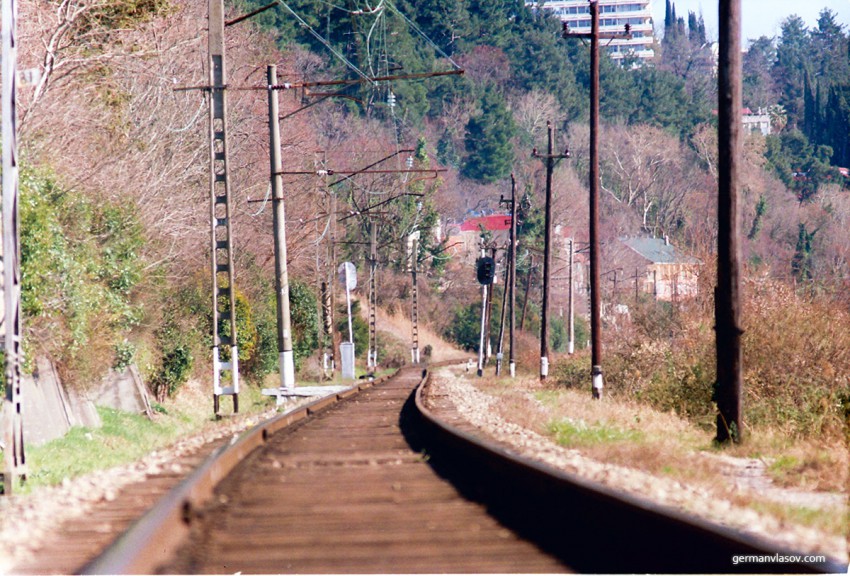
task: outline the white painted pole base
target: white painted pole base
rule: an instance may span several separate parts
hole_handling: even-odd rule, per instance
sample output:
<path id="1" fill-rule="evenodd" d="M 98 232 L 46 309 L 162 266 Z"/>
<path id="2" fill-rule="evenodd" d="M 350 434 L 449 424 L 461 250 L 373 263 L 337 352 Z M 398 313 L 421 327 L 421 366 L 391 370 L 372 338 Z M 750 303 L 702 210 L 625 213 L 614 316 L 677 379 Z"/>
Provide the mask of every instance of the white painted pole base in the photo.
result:
<path id="1" fill-rule="evenodd" d="M 511 378 L 514 378 L 516 373 L 516 365 L 514 361 L 511 361 L 509 365 L 510 374 Z"/>
<path id="2" fill-rule="evenodd" d="M 540 370 L 540 378 L 547 378 L 549 369 L 549 364 L 548 357 L 541 357 Z"/>
<path id="3" fill-rule="evenodd" d="M 281 388 L 287 389 L 290 388 L 294 388 L 295 384 L 294 355 L 294 351 L 284 351 L 279 353 L 279 367 L 281 382 Z"/>
<path id="4" fill-rule="evenodd" d="M 604 387 L 603 376 L 601 366 L 596 365 L 592 367 L 592 397 L 595 399 L 601 399 L 602 397 Z"/>

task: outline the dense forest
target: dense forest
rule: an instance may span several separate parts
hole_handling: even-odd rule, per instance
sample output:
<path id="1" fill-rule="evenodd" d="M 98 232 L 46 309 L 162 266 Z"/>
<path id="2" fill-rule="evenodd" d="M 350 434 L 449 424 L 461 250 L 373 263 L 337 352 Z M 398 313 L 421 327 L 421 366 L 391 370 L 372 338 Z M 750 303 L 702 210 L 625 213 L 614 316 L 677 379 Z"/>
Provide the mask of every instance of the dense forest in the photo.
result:
<path id="1" fill-rule="evenodd" d="M 557 127 L 558 149 L 569 148 L 573 157 L 557 166 L 554 219 L 581 241 L 587 235 L 588 48 L 582 40 L 562 38 L 560 23 L 517 0 L 421 0 L 324 2 L 290 0 L 227 29 L 231 161 L 236 211 L 237 309 L 241 364 L 248 378 L 258 382 L 276 369 L 275 309 L 268 174 L 265 66 L 276 62 L 280 79 L 297 87 L 281 92 L 288 237 L 296 359 L 304 376 L 316 370 L 316 351 L 321 343 L 320 289 L 329 262 L 349 259 L 365 269 L 370 226 L 378 225 L 382 307 L 407 313 L 411 233 L 422 232 L 414 256 L 422 273 L 421 317 L 448 335 L 479 298 L 470 270 L 454 266 L 437 226 L 496 211 L 514 173 L 523 199 L 519 279 L 530 279 L 530 250 L 540 244 L 544 165 L 531 152 L 545 147 L 547 121 Z M 28 358 L 49 354 L 67 379 L 83 385 L 105 370 L 135 362 L 160 396 L 172 393 L 192 374 L 203 375 L 209 362 L 208 159 L 205 92 L 177 89 L 206 83 L 206 8 L 182 0 L 21 2 L 20 66 L 39 72 L 20 91 L 24 305 Z M 846 313 L 850 269 L 850 193 L 840 168 L 850 167 L 850 38 L 835 14 L 825 9 L 812 29 L 794 15 L 785 20 L 778 38 L 749 39 L 743 70 L 745 107 L 771 115 L 771 135 L 748 134 L 744 151 L 741 227 L 748 278 L 789 287 L 795 298 L 815 298 L 829 309 Z M 715 43 L 696 14 L 680 15 L 669 1 L 665 21 L 655 23 L 658 40 L 653 61 L 601 61 L 603 236 L 665 235 L 685 252 L 711 263 L 716 239 Z M 420 172 L 331 177 L 381 160 L 384 167 Z M 265 2 L 242 0 L 226 5 L 229 19 L 256 9 Z M 534 335 L 537 304 L 531 303 L 528 334 Z M 406 354 L 383 350 L 381 355 L 402 363 Z"/>

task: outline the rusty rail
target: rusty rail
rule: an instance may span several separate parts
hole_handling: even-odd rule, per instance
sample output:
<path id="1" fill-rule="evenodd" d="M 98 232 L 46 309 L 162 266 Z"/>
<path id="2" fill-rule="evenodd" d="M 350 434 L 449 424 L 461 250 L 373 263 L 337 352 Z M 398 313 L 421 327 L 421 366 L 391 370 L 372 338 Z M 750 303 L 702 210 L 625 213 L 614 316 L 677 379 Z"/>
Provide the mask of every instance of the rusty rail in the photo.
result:
<path id="1" fill-rule="evenodd" d="M 469 498 L 483 502 L 502 523 L 532 540 L 579 572 L 614 573 L 846 573 L 849 566 L 829 557 L 822 563 L 784 562 L 788 558 L 805 558 L 805 553 L 784 548 L 750 535 L 687 515 L 668 507 L 612 489 L 519 455 L 492 442 L 470 434 L 436 418 L 423 402 L 423 391 L 428 379 L 416 392 L 415 405 L 424 429 L 422 448 L 428 452 L 431 463 Z M 757 563 L 734 562 L 744 555 L 776 560 Z"/>
<path id="2" fill-rule="evenodd" d="M 214 451 L 199 467 L 136 522 L 104 552 L 79 570 L 80 574 L 153 574 L 164 558 L 175 552 L 188 536 L 194 518 L 210 499 L 217 484 L 242 460 L 257 448 L 264 444 L 271 435 L 304 420 L 353 395 L 386 380 L 392 376 L 387 376 L 371 381 L 362 382 L 348 389 L 320 399 L 256 425 L 229 444 Z"/>

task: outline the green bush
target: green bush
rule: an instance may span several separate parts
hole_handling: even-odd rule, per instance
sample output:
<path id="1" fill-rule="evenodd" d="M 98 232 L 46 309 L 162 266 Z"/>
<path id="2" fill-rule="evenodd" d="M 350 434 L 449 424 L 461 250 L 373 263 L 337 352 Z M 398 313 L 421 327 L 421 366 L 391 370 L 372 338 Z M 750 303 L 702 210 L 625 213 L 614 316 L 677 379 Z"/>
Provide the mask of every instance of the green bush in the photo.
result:
<path id="1" fill-rule="evenodd" d="M 118 204 L 86 197 L 77 192 L 63 189 L 50 176 L 24 169 L 20 179 L 21 255 L 21 302 L 25 328 L 25 346 L 30 347 L 29 337 L 39 338 L 38 348 L 52 356 L 59 365 L 63 376 L 71 381 L 90 378 L 114 363 L 116 348 L 142 320 L 142 310 L 134 300 L 142 276 L 143 264 L 139 254 L 145 240 L 132 203 Z"/>
<path id="2" fill-rule="evenodd" d="M 454 312 L 453 316 L 453 320 L 446 330 L 444 336 L 448 339 L 456 343 L 466 351 L 477 351 L 480 343 L 481 324 L 481 303 L 473 303 L 463 306 L 457 307 Z"/>

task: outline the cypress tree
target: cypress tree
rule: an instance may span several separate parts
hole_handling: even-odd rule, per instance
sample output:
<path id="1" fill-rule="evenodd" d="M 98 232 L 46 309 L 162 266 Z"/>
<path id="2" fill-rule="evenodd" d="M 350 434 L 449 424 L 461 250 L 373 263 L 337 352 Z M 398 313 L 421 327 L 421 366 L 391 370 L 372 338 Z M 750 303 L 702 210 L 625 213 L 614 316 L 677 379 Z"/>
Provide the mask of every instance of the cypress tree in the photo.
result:
<path id="1" fill-rule="evenodd" d="M 487 87 L 481 100 L 482 111 L 480 115 L 471 117 L 466 126 L 465 144 L 467 152 L 467 156 L 462 167 L 462 173 L 465 177 L 485 183 L 492 183 L 508 176 L 512 168 L 514 157 L 512 140 L 516 131 L 514 121 L 501 96 L 494 89 Z"/>

